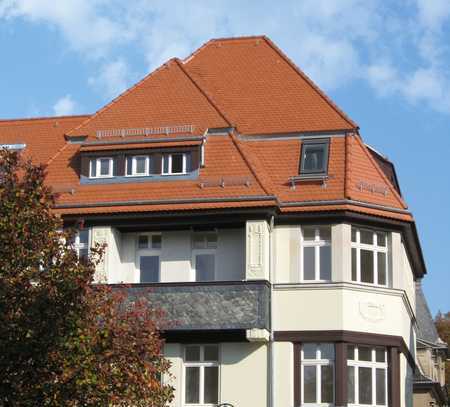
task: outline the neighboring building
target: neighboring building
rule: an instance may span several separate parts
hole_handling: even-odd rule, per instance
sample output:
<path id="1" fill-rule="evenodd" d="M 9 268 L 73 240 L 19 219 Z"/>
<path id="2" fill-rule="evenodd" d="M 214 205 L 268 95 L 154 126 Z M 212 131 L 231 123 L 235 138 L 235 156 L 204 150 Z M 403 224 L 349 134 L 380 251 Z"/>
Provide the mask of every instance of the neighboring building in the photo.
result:
<path id="1" fill-rule="evenodd" d="M 0 121 L 0 144 L 25 144 L 23 155 L 48 164 L 47 182 L 60 194 L 55 209 L 68 225 L 84 225 L 75 244 L 83 255 L 95 241 L 108 243 L 105 259 L 97 271 L 97 281 L 112 284 L 130 283 L 130 296 L 148 295 L 174 323 L 162 333 L 166 337 L 165 354 L 171 361 L 176 396 L 172 406 L 210 406 L 227 402 L 236 407 L 349 406 L 412 406 L 413 374 L 416 358 L 416 303 L 415 284 L 426 272 L 414 220 L 403 199 L 392 162 L 365 144 L 356 125 L 266 37 L 211 40 L 185 60 L 172 59 L 93 115 L 88 116 Z"/>
<path id="2" fill-rule="evenodd" d="M 416 342 L 418 367 L 415 372 L 414 379 L 414 407 L 431 406 L 448 406 L 448 395 L 445 380 L 445 363 L 448 357 L 448 345 L 440 339 L 426 301 L 420 282 L 416 282 L 416 315 L 418 327 L 417 334 L 417 344 Z"/>

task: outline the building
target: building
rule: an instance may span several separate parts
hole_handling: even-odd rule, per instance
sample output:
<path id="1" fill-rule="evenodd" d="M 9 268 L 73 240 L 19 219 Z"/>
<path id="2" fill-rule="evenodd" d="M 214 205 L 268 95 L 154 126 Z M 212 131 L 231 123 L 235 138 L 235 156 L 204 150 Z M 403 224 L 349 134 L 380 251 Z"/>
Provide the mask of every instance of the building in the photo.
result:
<path id="1" fill-rule="evenodd" d="M 67 225 L 82 225 L 76 244 L 82 256 L 95 241 L 107 243 L 107 253 L 95 276 L 100 283 L 117 284 L 130 283 L 130 296 L 148 295 L 173 324 L 165 330 L 165 354 L 171 361 L 176 396 L 172 406 L 211 406 L 226 402 L 236 407 L 348 406 L 412 406 L 417 327 L 415 284 L 426 272 L 414 219 L 402 197 L 394 166 L 387 158 L 364 143 L 357 124 L 344 113 L 265 36 L 211 40 L 184 60 L 173 58 L 93 115 L 83 116 L 0 121 L 0 142 L 48 165 L 47 181 L 59 195 L 55 208 Z"/>
<path id="2" fill-rule="evenodd" d="M 448 346 L 439 336 L 422 290 L 420 282 L 416 283 L 416 317 L 418 326 L 416 348 L 418 365 L 414 376 L 414 407 L 429 406 L 448 406 L 448 395 L 445 380 L 445 363 L 448 357 Z"/>

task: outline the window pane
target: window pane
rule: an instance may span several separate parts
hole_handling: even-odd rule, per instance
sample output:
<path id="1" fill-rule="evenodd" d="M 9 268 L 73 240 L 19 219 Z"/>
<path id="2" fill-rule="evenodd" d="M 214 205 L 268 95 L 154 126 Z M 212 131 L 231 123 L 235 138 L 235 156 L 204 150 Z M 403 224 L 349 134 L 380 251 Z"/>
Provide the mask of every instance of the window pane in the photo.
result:
<path id="1" fill-rule="evenodd" d="M 359 375 L 359 404 L 372 404 L 372 369 L 365 367 L 359 367 L 358 371 Z"/>
<path id="2" fill-rule="evenodd" d="M 347 348 L 347 359 L 352 360 L 354 360 L 355 356 L 355 346 L 353 345 L 348 345 Z"/>
<path id="3" fill-rule="evenodd" d="M 384 369 L 376 369 L 376 404 L 384 406 L 386 402 L 386 370 Z"/>
<path id="4" fill-rule="evenodd" d="M 320 279 L 323 280 L 331 280 L 331 246 L 324 246 L 320 247 Z"/>
<path id="5" fill-rule="evenodd" d="M 146 157 L 136 157 L 135 160 L 135 168 L 136 174 L 145 174 L 146 172 Z"/>
<path id="6" fill-rule="evenodd" d="M 90 161 L 90 173 L 91 177 L 96 177 L 96 161 L 97 160 L 93 159 L 91 160 Z"/>
<path id="7" fill-rule="evenodd" d="M 369 244 L 373 245 L 373 236 L 374 236 L 373 232 L 365 230 L 360 230 L 360 243 Z"/>
<path id="8" fill-rule="evenodd" d="M 348 402 L 351 403 L 355 403 L 355 369 L 352 365 L 347 367 L 348 377 L 347 387 L 348 393 Z"/>
<path id="9" fill-rule="evenodd" d="M 207 248 L 217 248 L 217 235 L 218 234 L 212 233 L 206 235 L 207 243 Z"/>
<path id="10" fill-rule="evenodd" d="M 144 235 L 140 236 L 139 235 L 138 242 L 138 248 L 142 249 L 143 248 L 148 248 L 148 236 Z"/>
<path id="11" fill-rule="evenodd" d="M 321 172 L 325 170 L 325 162 L 324 164 L 325 156 L 325 145 L 304 145 L 304 153 L 303 160 L 304 158 L 303 166 L 303 170 L 307 172 Z"/>
<path id="12" fill-rule="evenodd" d="M 352 281 L 357 281 L 357 250 L 356 248 L 352 248 Z"/>
<path id="13" fill-rule="evenodd" d="M 384 362 L 386 361 L 385 356 L 385 349 L 383 348 L 377 348 L 376 351 L 376 362 Z"/>
<path id="14" fill-rule="evenodd" d="M 372 361 L 372 349 L 367 347 L 358 347 L 358 359 L 361 361 Z"/>
<path id="15" fill-rule="evenodd" d="M 187 346 L 185 350 L 185 361 L 190 362 L 196 362 L 200 361 L 200 346 L 194 345 L 196 346 Z"/>
<path id="16" fill-rule="evenodd" d="M 321 355 L 321 359 L 334 360 L 334 344 L 330 343 L 324 343 L 320 345 Z"/>
<path id="17" fill-rule="evenodd" d="M 181 154 L 173 154 L 172 157 L 172 173 L 182 173 L 183 171 L 183 155 Z"/>
<path id="18" fill-rule="evenodd" d="M 83 248 L 79 250 L 79 259 L 82 260 L 87 260 L 89 253 L 89 249 L 87 248 Z"/>
<path id="19" fill-rule="evenodd" d="M 100 175 L 107 176 L 105 175 L 109 175 L 110 161 L 109 159 L 100 159 Z"/>
<path id="20" fill-rule="evenodd" d="M 357 238 L 357 229 L 352 227 L 351 232 L 351 240 L 352 242 L 356 242 Z"/>
<path id="21" fill-rule="evenodd" d="M 163 155 L 163 172 L 164 174 L 168 174 L 169 172 L 169 155 L 165 155 L 164 157 Z"/>
<path id="22" fill-rule="evenodd" d="M 152 235 L 152 248 L 155 249 L 160 249 L 162 244 L 162 236 L 160 235 Z"/>
<path id="23" fill-rule="evenodd" d="M 159 256 L 140 256 L 140 283 L 146 283 L 159 282 Z"/>
<path id="24" fill-rule="evenodd" d="M 199 403 L 200 401 L 199 395 L 200 375 L 200 367 L 186 367 L 186 380 L 185 395 L 185 399 L 186 403 Z"/>
<path id="25" fill-rule="evenodd" d="M 209 362 L 214 361 L 218 361 L 219 354 L 217 345 L 206 345 L 204 348 L 204 360 Z"/>
<path id="26" fill-rule="evenodd" d="M 205 367 L 204 372 L 204 403 L 215 404 L 218 402 L 218 367 L 217 366 L 213 367 Z"/>
<path id="27" fill-rule="evenodd" d="M 331 241 L 331 226 L 320 226 L 319 229 L 320 240 Z"/>
<path id="28" fill-rule="evenodd" d="M 360 251 L 361 273 L 361 281 L 367 283 L 374 283 L 374 253 L 371 251 L 366 250 L 362 250 Z"/>
<path id="29" fill-rule="evenodd" d="M 132 175 L 132 157 L 127 157 L 126 159 L 126 163 L 127 175 Z"/>
<path id="30" fill-rule="evenodd" d="M 303 227 L 302 232 L 303 230 L 303 239 L 306 241 L 311 241 L 315 240 L 315 227 Z"/>
<path id="31" fill-rule="evenodd" d="M 303 266 L 304 280 L 315 280 L 315 247 L 304 247 L 303 255 L 304 253 Z"/>
<path id="32" fill-rule="evenodd" d="M 79 236 L 79 244 L 82 245 L 88 245 L 89 241 L 89 229 L 83 229 L 78 232 Z"/>
<path id="33" fill-rule="evenodd" d="M 386 253 L 380 252 L 377 253 L 378 257 L 378 284 L 382 285 L 386 285 L 387 278 L 386 277 Z"/>
<path id="34" fill-rule="evenodd" d="M 334 391 L 333 381 L 334 377 L 333 366 L 322 366 L 321 369 L 321 403 L 332 403 L 334 398 Z"/>
<path id="35" fill-rule="evenodd" d="M 381 232 L 377 233 L 377 245 L 380 246 L 385 247 L 386 245 L 386 235 L 387 234 Z"/>
<path id="36" fill-rule="evenodd" d="M 199 249 L 204 248 L 205 248 L 205 241 L 204 236 L 205 235 L 196 233 L 196 234 L 193 235 L 193 248 Z"/>
<path id="37" fill-rule="evenodd" d="M 317 401 L 316 396 L 316 366 L 305 366 L 304 369 L 304 403 L 314 403 Z"/>
<path id="38" fill-rule="evenodd" d="M 196 256 L 196 281 L 211 281 L 215 279 L 215 256 L 212 254 L 201 254 Z"/>
<path id="39" fill-rule="evenodd" d="M 317 345 L 315 344 L 310 343 L 306 343 L 302 345 L 303 353 L 303 358 L 305 359 L 309 359 L 309 360 L 313 359 L 313 360 L 317 359 L 317 352 L 316 354 L 317 349 Z"/>

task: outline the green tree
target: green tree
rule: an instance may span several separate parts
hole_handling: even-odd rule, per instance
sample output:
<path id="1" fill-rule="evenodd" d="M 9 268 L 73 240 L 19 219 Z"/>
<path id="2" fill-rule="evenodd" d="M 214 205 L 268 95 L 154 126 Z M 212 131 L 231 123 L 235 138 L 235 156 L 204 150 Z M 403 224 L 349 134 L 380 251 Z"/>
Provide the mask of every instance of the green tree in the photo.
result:
<path id="1" fill-rule="evenodd" d="M 51 210 L 56 198 L 45 183 L 45 168 L 22 160 L 19 154 L 2 150 L 0 154 L 0 406 L 164 406 L 172 399 L 173 388 L 161 384 L 160 376 L 168 371 L 169 363 L 162 355 L 162 341 L 157 333 L 162 321 L 161 315 L 144 299 L 133 301 L 128 300 L 126 288 L 115 291 L 107 286 L 92 285 L 96 265 L 101 259 L 103 248 L 94 247 L 88 259 L 78 259 L 72 244 L 74 231 L 63 231 L 61 219 Z"/>
<path id="2" fill-rule="evenodd" d="M 450 350 L 450 312 L 443 314 L 440 311 L 435 318 L 435 324 L 439 335 L 442 340 L 448 344 Z M 446 360 L 446 384 L 450 386 L 450 360 Z"/>

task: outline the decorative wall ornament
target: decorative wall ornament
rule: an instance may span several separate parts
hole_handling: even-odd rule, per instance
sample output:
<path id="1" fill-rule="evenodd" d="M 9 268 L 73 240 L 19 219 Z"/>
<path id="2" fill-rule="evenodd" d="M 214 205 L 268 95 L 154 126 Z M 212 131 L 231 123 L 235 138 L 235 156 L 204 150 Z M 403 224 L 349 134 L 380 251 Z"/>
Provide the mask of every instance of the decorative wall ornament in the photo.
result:
<path id="1" fill-rule="evenodd" d="M 97 264 L 94 279 L 97 282 L 107 282 L 107 269 L 106 265 L 107 257 L 108 253 L 107 252 L 108 248 L 106 246 L 102 260 L 102 261 Z M 93 228 L 92 233 L 92 245 L 100 244 L 100 245 L 108 243 L 109 228 Z"/>
<path id="2" fill-rule="evenodd" d="M 385 308 L 384 304 L 377 303 L 368 301 L 359 301 L 359 311 L 361 316 L 366 320 L 370 322 L 374 322 L 375 323 L 384 320 L 386 316 L 385 313 Z"/>
<path id="3" fill-rule="evenodd" d="M 268 254 L 266 247 L 268 244 L 268 227 L 266 221 L 252 221 L 247 223 L 246 243 L 247 253 L 247 278 L 252 279 L 262 279 L 267 278 L 266 273 L 267 266 L 266 263 L 266 257 Z"/>
<path id="4" fill-rule="evenodd" d="M 364 181 L 360 181 L 356 184 L 356 188 L 362 192 L 363 191 L 370 192 L 374 194 L 379 194 L 385 196 L 389 195 L 388 194 L 388 189 L 385 185 L 379 184 L 369 183 Z"/>

